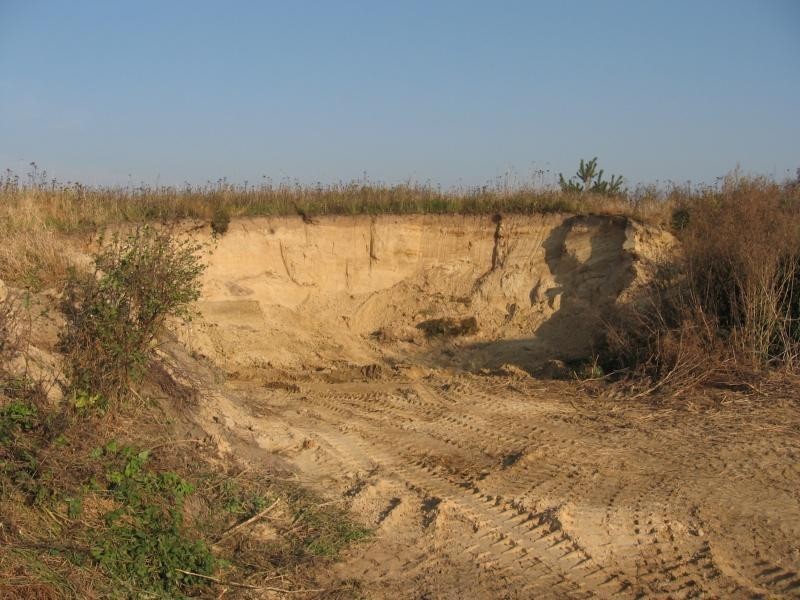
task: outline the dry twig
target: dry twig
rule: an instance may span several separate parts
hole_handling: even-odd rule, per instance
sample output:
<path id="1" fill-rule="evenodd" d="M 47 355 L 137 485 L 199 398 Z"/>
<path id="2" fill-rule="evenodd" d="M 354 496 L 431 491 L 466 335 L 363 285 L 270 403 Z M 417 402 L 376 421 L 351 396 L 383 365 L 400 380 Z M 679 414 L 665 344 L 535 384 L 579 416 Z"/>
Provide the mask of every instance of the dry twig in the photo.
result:
<path id="1" fill-rule="evenodd" d="M 279 503 L 280 499 L 279 497 L 269 506 L 252 517 L 232 527 L 226 531 L 218 538 L 218 542 L 240 529 L 258 520 L 264 516 Z"/>

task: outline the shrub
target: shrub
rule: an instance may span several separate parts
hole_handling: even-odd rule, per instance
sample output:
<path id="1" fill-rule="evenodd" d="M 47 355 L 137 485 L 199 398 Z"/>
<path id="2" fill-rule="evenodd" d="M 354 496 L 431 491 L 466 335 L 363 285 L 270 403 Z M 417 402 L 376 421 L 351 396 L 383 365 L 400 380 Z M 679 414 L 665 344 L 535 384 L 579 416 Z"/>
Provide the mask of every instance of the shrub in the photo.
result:
<path id="1" fill-rule="evenodd" d="M 682 243 L 682 257 L 661 269 L 653 283 L 637 302 L 627 307 L 608 325 L 606 333 L 606 357 L 611 368 L 632 367 L 656 380 L 658 386 L 668 383 L 681 388 L 708 381 L 740 383 L 766 368 L 779 367 L 795 370 L 800 366 L 800 189 L 759 179 L 744 179 L 734 176 L 728 179 L 721 191 L 693 199 L 680 208 L 678 235 Z"/>
<path id="2" fill-rule="evenodd" d="M 729 183 L 730 189 L 715 201 L 691 208 L 689 223 L 682 238 L 685 254 L 686 286 L 687 300 L 712 319 L 720 333 L 726 337 L 739 358 L 761 365 L 782 364 L 794 366 L 800 357 L 800 330 L 797 325 L 800 314 L 800 195 L 783 188 L 758 181 L 737 181 Z"/>
<path id="3" fill-rule="evenodd" d="M 74 398 L 102 398 L 105 402 L 121 398 L 132 382 L 139 379 L 147 365 L 153 340 L 168 317 L 189 318 L 189 305 L 199 297 L 199 276 L 204 268 L 198 256 L 200 246 L 187 240 L 179 240 L 166 232 L 144 227 L 125 237 L 116 236 L 94 256 L 95 271 L 91 273 L 70 272 L 62 304 L 67 323 L 59 341 L 65 355 L 66 375 Z"/>
<path id="4" fill-rule="evenodd" d="M 669 288 L 661 281 L 650 286 L 636 304 L 623 307 L 605 323 L 605 346 L 602 355 L 603 367 L 611 372 L 632 371 L 650 387 L 649 391 L 667 387 L 677 391 L 712 382 L 729 382 L 733 379 L 740 379 L 743 374 L 741 369 L 735 374 L 730 358 L 730 348 L 724 344 L 716 325 L 687 298 L 680 295 L 681 289 Z"/>
<path id="5" fill-rule="evenodd" d="M 223 205 L 218 205 L 214 210 L 211 221 L 211 228 L 214 236 L 220 236 L 225 234 L 228 230 L 231 218 L 227 209 Z"/>

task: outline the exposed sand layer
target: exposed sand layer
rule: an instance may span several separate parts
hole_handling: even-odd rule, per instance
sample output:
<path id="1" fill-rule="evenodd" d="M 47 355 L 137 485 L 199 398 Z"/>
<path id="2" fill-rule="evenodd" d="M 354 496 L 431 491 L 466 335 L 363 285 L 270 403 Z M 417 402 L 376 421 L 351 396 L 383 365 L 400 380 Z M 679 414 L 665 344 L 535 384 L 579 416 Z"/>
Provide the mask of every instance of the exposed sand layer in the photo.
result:
<path id="1" fill-rule="evenodd" d="M 651 263 L 673 245 L 670 234 L 619 217 L 538 215 L 502 217 L 473 216 L 329 217 L 310 225 L 299 218 L 259 219 L 236 222 L 212 251 L 200 308 L 209 326 L 192 336 L 194 347 L 230 368 L 269 366 L 289 369 L 326 367 L 339 361 L 363 363 L 409 359 L 434 364 L 457 364 L 468 368 L 495 367 L 508 363 L 532 370 L 549 358 L 572 359 L 590 356 L 603 314 L 616 302 L 626 300 L 644 279 Z M 465 335 L 426 339 L 442 318 L 451 323 L 474 322 Z"/>

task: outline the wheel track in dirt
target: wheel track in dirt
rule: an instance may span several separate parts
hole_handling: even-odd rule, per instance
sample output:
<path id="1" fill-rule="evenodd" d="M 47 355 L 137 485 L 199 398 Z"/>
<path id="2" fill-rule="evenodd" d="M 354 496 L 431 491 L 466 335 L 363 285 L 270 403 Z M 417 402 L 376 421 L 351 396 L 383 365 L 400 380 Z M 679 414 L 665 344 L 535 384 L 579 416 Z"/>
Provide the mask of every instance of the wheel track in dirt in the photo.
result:
<path id="1" fill-rule="evenodd" d="M 496 562 L 504 569 L 515 563 L 529 576 L 533 575 L 530 568 L 514 556 L 514 547 L 523 547 L 527 553 L 549 552 L 548 564 L 558 564 L 567 559 L 567 566 L 557 570 L 565 581 L 577 574 L 570 572 L 582 564 L 587 571 L 583 579 L 593 591 L 601 591 L 608 586 L 616 587 L 616 594 L 637 592 L 621 572 L 612 572 L 594 563 L 585 550 L 576 544 L 554 519 L 549 508 L 537 514 L 517 500 L 507 500 L 484 490 L 472 480 L 465 479 L 461 472 L 447 472 L 447 461 L 429 460 L 430 451 L 420 452 L 421 448 L 432 449 L 430 439 L 464 448 L 446 436 L 427 433 L 427 439 L 420 435 L 417 443 L 397 442 L 397 425 L 388 432 L 377 427 L 386 427 L 392 416 L 383 408 L 375 408 L 376 394 L 363 395 L 368 410 L 357 399 L 358 395 L 325 393 L 314 397 L 314 405 L 318 416 L 327 422 L 346 422 L 347 431 L 357 433 L 361 440 L 354 442 L 362 453 L 402 477 L 424 496 L 434 495 L 460 504 L 463 512 L 477 521 L 484 532 L 476 544 L 466 549 L 480 561 Z M 544 474 L 536 474 L 534 487 L 522 479 L 521 486 L 529 498 L 537 488 L 547 483 L 554 484 L 547 490 L 549 496 L 568 498 L 576 495 L 575 484 L 555 470 Z M 665 568 L 666 560 L 650 561 L 646 558 L 634 567 L 638 572 L 643 566 L 647 572 L 638 574 L 650 594 L 657 591 L 648 584 L 648 577 L 678 581 L 685 579 L 673 575 L 670 569 Z M 454 417 L 444 420 L 449 424 L 456 423 L 465 427 L 468 433 L 481 433 L 490 438 L 497 437 L 486 429 L 466 425 Z M 434 393 L 418 385 L 414 388 L 429 400 L 422 404 L 438 408 Z M 471 496 L 452 495 L 460 489 L 466 490 L 483 503 L 484 512 L 473 502 L 464 503 L 463 499 Z M 376 454 L 375 443 L 384 448 L 392 448 L 397 457 Z M 552 581 L 538 576 L 535 591 L 541 593 L 543 582 L 550 588 L 554 585 Z M 517 540 L 526 539 L 537 535 L 540 542 L 527 548 Z M 639 539 L 638 547 L 650 548 L 658 539 Z M 337 444 L 325 439 L 341 455 L 341 443 Z M 405 433 L 417 436 L 419 431 L 401 428 Z M 408 464 L 424 472 L 420 480 L 420 472 L 409 471 Z M 527 582 L 520 589 L 533 591 Z M 327 411 L 326 415 L 319 414 L 320 405 Z M 438 469 L 431 465 L 436 462 L 443 463 Z M 654 547 L 653 556 L 663 553 Z M 504 560 L 511 553 L 512 564 Z M 566 552 L 552 551 L 565 546 Z M 509 539 L 512 548 L 503 548 Z M 500 517 L 492 519 L 485 511 Z M 670 586 L 677 593 L 682 588 Z M 535 426 L 536 433 L 545 431 Z M 425 416 L 432 416 L 430 408 Z M 687 586 L 694 588 L 690 579 Z M 568 590 L 574 595 L 578 590 Z M 398 467 L 397 458 L 403 463 Z"/>
<path id="2" fill-rule="evenodd" d="M 565 533 L 549 511 L 534 513 L 512 502 L 481 492 L 458 473 L 449 472 L 446 468 L 435 468 L 420 449 L 426 445 L 396 441 L 397 429 L 388 433 L 379 429 L 383 422 L 373 424 L 366 412 L 353 412 L 343 394 L 322 394 L 314 397 L 313 412 L 326 423 L 344 422 L 348 434 L 356 433 L 357 437 L 325 434 L 316 426 L 311 434 L 323 440 L 350 469 L 359 470 L 373 462 L 399 477 L 422 497 L 434 497 L 456 505 L 461 513 L 476 525 L 476 540 L 465 550 L 475 558 L 479 568 L 500 568 L 519 593 L 550 593 L 555 597 L 582 597 L 600 591 L 623 593 L 618 573 L 610 572 L 595 563 L 587 553 Z"/>
<path id="3" fill-rule="evenodd" d="M 695 550 L 687 557 L 686 535 L 680 545 L 665 544 L 660 535 L 642 539 L 642 545 L 652 545 L 660 550 L 656 556 L 648 555 L 648 559 L 663 563 L 664 572 L 686 582 L 695 581 L 695 590 L 701 590 L 710 582 L 717 583 L 720 597 L 751 597 L 763 594 L 780 598 L 800 596 L 800 578 L 796 568 L 787 568 L 778 564 L 791 557 L 771 554 L 772 562 L 756 548 L 752 553 L 751 563 L 741 562 L 733 569 L 722 568 L 717 550 L 723 535 L 727 543 L 737 545 L 730 531 L 713 533 L 714 506 L 721 508 L 725 498 L 728 503 L 725 508 L 731 521 L 745 524 L 755 516 L 766 522 L 763 526 L 770 534 L 772 543 L 785 541 L 790 546 L 794 539 L 791 532 L 800 532 L 800 523 L 796 512 L 780 515 L 787 499 L 797 498 L 797 489 L 787 482 L 797 482 L 798 469 L 792 458 L 797 455 L 798 436 L 782 436 L 779 443 L 771 436 L 747 435 L 745 431 L 747 420 L 737 419 L 735 425 L 722 419 L 707 418 L 700 429 L 689 431 L 668 427 L 655 428 L 659 443 L 640 450 L 647 460 L 662 464 L 672 461 L 673 465 L 694 472 L 704 472 L 706 476 L 697 478 L 673 477 L 682 482 L 679 494 L 674 488 L 675 483 L 666 479 L 652 490 L 662 496 L 668 491 L 659 519 L 669 525 L 670 509 L 674 520 L 674 506 L 691 506 L 704 508 L 691 511 L 687 521 L 695 531 L 706 530 L 706 538 L 695 538 Z M 748 485 L 750 494 L 760 497 L 755 506 L 751 503 L 739 507 L 736 500 L 742 495 L 742 485 Z M 781 530 L 769 523 L 770 518 L 781 521 Z M 682 588 L 662 584 L 662 589 L 678 591 Z M 668 525 L 666 533 L 672 541 L 675 537 Z M 774 500 L 774 496 L 782 496 L 780 501 Z M 707 535 L 711 526 L 712 536 Z"/>
<path id="4" fill-rule="evenodd" d="M 319 459 L 327 464 L 325 470 L 333 468 L 350 473 L 376 473 L 379 469 L 381 477 L 396 477 L 421 506 L 432 500 L 437 504 L 449 500 L 453 489 L 445 488 L 437 482 L 431 483 L 425 472 L 425 466 L 420 467 L 416 461 L 410 467 L 398 466 L 396 460 L 378 450 L 376 446 L 354 436 L 342 436 L 330 420 L 316 410 L 308 414 L 318 420 L 309 434 L 333 457 L 333 465 L 328 455 Z M 501 569 L 498 574 L 492 559 L 494 544 L 502 544 L 503 537 L 499 536 L 487 543 L 483 543 L 483 557 L 474 551 L 478 546 L 474 544 L 459 546 L 464 550 L 473 549 L 471 559 L 475 560 L 476 568 L 492 573 L 491 579 L 498 583 L 487 591 L 490 597 L 506 597 L 510 589 L 520 592 L 525 583 L 515 569 Z M 438 564 L 443 560 L 440 555 L 420 556 L 413 552 L 402 552 L 397 556 L 406 572 L 413 571 L 423 565 L 425 570 L 435 573 L 439 570 Z M 475 530 L 480 530 L 480 523 L 485 521 L 484 517 L 476 516 L 473 510 L 461 511 L 466 514 L 466 519 Z M 553 593 L 552 597 L 570 597 L 562 590 L 557 594 Z M 450 541 L 458 546 L 459 540 L 455 539 Z M 347 434 L 352 432 L 348 425 Z M 525 596 L 514 594 L 515 598 Z M 407 523 L 406 528 L 414 525 Z"/>
<path id="5" fill-rule="evenodd" d="M 652 516 L 642 509 L 642 502 L 656 491 L 668 490 L 664 476 L 652 477 L 650 488 L 642 489 L 636 499 L 637 510 L 631 524 L 637 539 L 637 558 L 634 567 L 638 574 L 637 581 L 651 597 L 660 593 L 672 597 L 692 597 L 702 594 L 702 589 L 694 580 L 697 576 L 698 568 L 710 571 L 711 575 L 706 579 L 715 579 L 720 575 L 709 558 L 707 545 L 689 558 L 685 558 L 678 547 L 664 543 L 663 536 L 675 539 L 669 527 L 669 520 L 666 514 L 661 515 L 662 522 L 666 524 L 666 532 L 657 533 L 652 526 Z M 511 466 L 514 472 L 505 477 L 501 488 L 507 490 L 515 480 L 521 484 L 510 493 L 512 497 L 524 490 L 523 495 L 534 500 L 543 496 L 542 486 L 546 482 L 552 485 L 547 491 L 547 496 L 568 499 L 585 497 L 590 481 L 583 479 L 583 486 L 563 477 L 563 473 L 531 474 L 526 464 L 522 464 L 523 474 L 513 469 L 518 463 Z M 513 419 L 490 412 L 487 418 L 493 425 L 519 428 L 519 419 Z M 521 440 L 526 447 L 551 432 L 541 427 L 533 427 Z M 438 394 L 422 384 L 414 387 L 419 394 L 431 399 Z M 487 497 L 491 497 L 490 493 L 484 492 L 480 480 L 474 486 L 475 490 Z M 518 500 L 511 500 L 511 504 L 522 511 L 526 510 L 526 506 Z M 472 432 L 493 435 L 486 430 L 479 427 L 469 427 Z M 685 568 L 690 562 L 694 564 L 693 575 L 689 574 Z M 669 505 L 673 494 L 669 493 L 666 500 L 661 506 Z M 461 385 L 459 392 L 470 392 L 468 385 Z M 528 482 L 538 480 L 539 484 L 531 488 Z M 514 438 L 503 436 L 505 442 L 513 442 Z M 573 447 L 571 452 L 577 452 L 578 448 Z M 486 394 L 479 394 L 487 400 Z M 451 417 L 447 421 L 457 421 Z M 492 483 L 498 484 L 496 477 Z"/>
<path id="6" fill-rule="evenodd" d="M 321 474 L 347 472 L 394 480 L 408 491 L 408 500 L 422 506 L 433 501 L 438 517 L 422 517 L 443 528 L 439 551 L 400 547 L 397 559 L 408 576 L 433 583 L 458 555 L 486 575 L 474 590 L 476 597 L 652 597 L 656 598 L 747 597 L 762 593 L 785 597 L 800 596 L 800 577 L 793 561 L 754 548 L 752 563 L 740 556 L 732 563 L 717 553 L 718 538 L 704 513 L 723 497 L 736 497 L 736 486 L 749 477 L 790 494 L 791 484 L 780 485 L 781 476 L 798 479 L 790 459 L 797 445 L 782 446 L 754 437 L 741 455 L 741 424 L 718 426 L 712 421 L 688 433 L 670 423 L 654 424 L 646 410 L 604 415 L 599 428 L 597 414 L 560 400 L 538 399 L 531 383 L 513 383 L 505 391 L 482 378 L 455 378 L 450 384 L 416 380 L 379 383 L 371 392 L 368 385 L 303 386 L 300 393 L 291 393 L 276 414 L 319 444 L 314 458 Z M 393 518 L 391 526 L 425 537 L 418 523 L 403 522 Z M 597 541 L 614 541 L 614 551 L 598 553 Z M 464 525 L 457 531 L 447 526 L 447 518 Z M 686 470 L 696 471 L 701 477 L 682 477 Z M 579 467 L 595 465 L 594 475 Z M 712 502 L 699 511 L 694 507 Z"/>

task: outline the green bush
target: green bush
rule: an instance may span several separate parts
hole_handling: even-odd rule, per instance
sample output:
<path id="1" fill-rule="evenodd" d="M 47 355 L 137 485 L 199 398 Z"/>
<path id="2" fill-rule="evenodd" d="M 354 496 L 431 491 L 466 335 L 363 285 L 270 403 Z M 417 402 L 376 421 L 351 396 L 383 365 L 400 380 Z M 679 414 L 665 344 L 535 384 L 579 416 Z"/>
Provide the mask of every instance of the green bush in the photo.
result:
<path id="1" fill-rule="evenodd" d="M 63 302 L 66 325 L 60 337 L 61 348 L 65 356 L 66 375 L 73 398 L 101 398 L 104 403 L 119 399 L 142 374 L 147 366 L 154 338 L 169 317 L 189 318 L 191 303 L 199 297 L 200 289 L 199 277 L 204 269 L 199 257 L 200 246 L 190 241 L 178 239 L 166 232 L 143 226 L 126 237 L 116 236 L 94 256 L 95 272 L 81 273 L 73 270 L 68 279 Z"/>
<path id="2" fill-rule="evenodd" d="M 105 474 L 109 496 L 117 502 L 117 507 L 104 516 L 109 529 L 99 532 L 91 548 L 91 558 L 113 578 L 136 590 L 179 597 L 186 586 L 207 584 L 209 581 L 181 572 L 188 571 L 202 575 L 212 575 L 216 562 L 207 544 L 199 539 L 194 539 L 184 525 L 183 512 L 184 499 L 195 491 L 195 487 L 173 472 L 156 472 L 146 468 L 150 453 L 128 446 L 119 447 L 112 442 L 95 452 L 94 457 L 112 466 Z"/>

